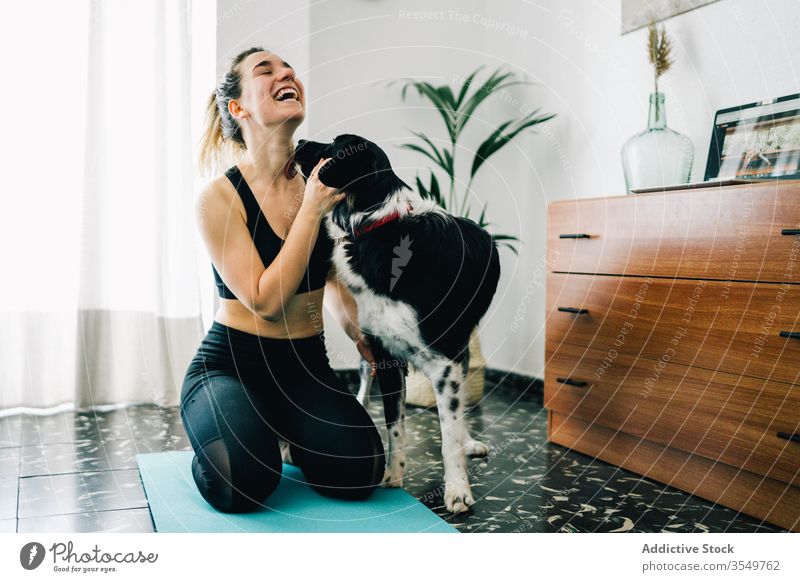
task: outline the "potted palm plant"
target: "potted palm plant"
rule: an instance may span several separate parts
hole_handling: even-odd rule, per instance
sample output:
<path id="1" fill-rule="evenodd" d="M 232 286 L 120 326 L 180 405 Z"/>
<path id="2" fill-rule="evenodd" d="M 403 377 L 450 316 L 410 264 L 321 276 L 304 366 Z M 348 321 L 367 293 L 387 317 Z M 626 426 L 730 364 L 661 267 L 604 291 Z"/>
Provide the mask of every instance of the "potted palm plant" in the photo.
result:
<path id="1" fill-rule="evenodd" d="M 431 103 L 444 125 L 447 138 L 434 140 L 422 132 L 412 132 L 418 140 L 398 146 L 422 154 L 432 164 L 425 182 L 418 172 L 415 181 L 416 189 L 423 198 L 432 199 L 452 214 L 472 220 L 470 203 L 474 178 L 485 162 L 521 133 L 552 118 L 556 114 L 540 114 L 538 109 L 501 123 L 474 149 L 464 146 L 459 140 L 478 107 L 492 95 L 516 85 L 533 84 L 499 68 L 473 90 L 473 84 L 483 65 L 471 73 L 460 86 L 436 85 L 427 82 L 406 78 L 390 81 L 388 85 L 402 83 L 401 99 L 405 100 L 409 89 L 416 90 L 419 96 Z M 485 361 L 481 352 L 476 326 L 470 337 L 470 365 L 467 377 L 467 402 L 471 404 L 479 402 L 483 395 Z M 432 386 L 427 377 L 409 365 L 409 375 L 407 379 L 407 400 L 409 404 L 428 407 L 436 404 Z M 458 151 L 473 151 L 469 177 L 466 187 L 460 190 L 456 177 L 456 159 Z M 520 242 L 518 238 L 507 234 L 491 233 L 497 244 L 518 253 L 512 241 Z M 486 202 L 475 222 L 483 228 L 492 223 L 486 222 Z M 437 174 L 443 175 L 446 189 L 444 193 Z"/>

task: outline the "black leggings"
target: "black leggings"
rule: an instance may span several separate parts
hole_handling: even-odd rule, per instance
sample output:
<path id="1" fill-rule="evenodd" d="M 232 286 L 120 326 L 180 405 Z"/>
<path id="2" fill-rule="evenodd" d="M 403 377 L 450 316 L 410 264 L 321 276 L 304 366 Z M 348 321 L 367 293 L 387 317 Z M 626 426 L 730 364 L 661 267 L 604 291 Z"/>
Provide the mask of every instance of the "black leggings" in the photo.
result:
<path id="1" fill-rule="evenodd" d="M 324 341 L 324 332 L 308 338 L 292 339 L 266 338 L 229 327 L 214 321 L 187 370 L 181 393 L 180 406 L 182 420 L 195 454 L 192 464 L 193 478 L 204 499 L 219 511 L 235 513 L 257 510 L 276 487 L 281 477 L 282 463 L 278 437 L 288 441 L 292 462 L 301 469 L 310 486 L 321 494 L 346 499 L 362 499 L 368 497 L 382 481 L 385 463 L 383 443 L 375 424 L 356 398 L 338 378 L 329 363 Z"/>

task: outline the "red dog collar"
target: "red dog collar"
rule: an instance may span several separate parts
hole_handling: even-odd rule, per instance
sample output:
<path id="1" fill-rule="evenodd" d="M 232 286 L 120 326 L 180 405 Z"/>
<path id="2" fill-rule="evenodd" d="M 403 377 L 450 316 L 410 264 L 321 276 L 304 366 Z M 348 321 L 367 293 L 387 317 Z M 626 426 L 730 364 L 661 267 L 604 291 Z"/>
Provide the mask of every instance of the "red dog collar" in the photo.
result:
<path id="1" fill-rule="evenodd" d="M 355 229 L 354 234 L 356 238 L 381 226 L 394 220 L 398 219 L 402 214 L 398 211 L 396 211 L 383 218 L 363 228 L 359 228 Z M 407 212 L 411 212 L 413 208 L 411 204 L 407 201 Z"/>

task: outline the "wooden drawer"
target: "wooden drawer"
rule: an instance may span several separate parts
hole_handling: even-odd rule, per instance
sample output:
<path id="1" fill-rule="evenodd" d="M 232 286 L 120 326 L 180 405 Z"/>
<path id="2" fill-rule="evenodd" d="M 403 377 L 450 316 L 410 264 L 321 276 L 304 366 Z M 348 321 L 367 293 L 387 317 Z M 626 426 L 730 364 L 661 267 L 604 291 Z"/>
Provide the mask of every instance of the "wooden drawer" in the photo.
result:
<path id="1" fill-rule="evenodd" d="M 800 236 L 782 233 L 800 229 L 800 181 L 778 181 L 765 183 L 664 193 L 554 202 L 549 206 L 548 255 L 552 271 L 590 273 L 800 283 Z"/>
<path id="2" fill-rule="evenodd" d="M 788 435 L 800 433 L 800 389 L 786 384 L 704 370 L 674 363 L 658 366 L 656 361 L 619 355 L 599 378 L 595 372 L 603 363 L 604 352 L 563 344 L 556 349 L 550 346 L 545 376 L 544 404 L 546 408 L 649 440 L 653 442 L 722 462 L 789 483 L 800 484 L 800 443 L 777 436 L 779 432 Z M 586 384 L 578 387 L 564 381 Z"/>
<path id="3" fill-rule="evenodd" d="M 547 344 L 557 348 L 561 342 L 605 351 L 607 362 L 618 353 L 791 383 L 800 384 L 800 338 L 782 335 L 800 333 L 800 286 L 777 284 L 563 274 L 549 274 L 547 285 Z"/>

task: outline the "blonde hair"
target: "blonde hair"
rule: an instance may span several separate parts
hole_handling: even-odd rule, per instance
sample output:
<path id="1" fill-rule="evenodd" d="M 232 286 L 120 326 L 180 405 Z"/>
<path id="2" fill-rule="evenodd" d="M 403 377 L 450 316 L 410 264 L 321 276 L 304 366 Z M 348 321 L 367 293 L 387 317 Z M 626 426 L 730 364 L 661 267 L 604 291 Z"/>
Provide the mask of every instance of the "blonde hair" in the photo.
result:
<path id="1" fill-rule="evenodd" d="M 264 52 L 263 47 L 252 47 L 238 54 L 233 60 L 221 83 L 211 94 L 206 103 L 205 118 L 205 130 L 201 138 L 199 146 L 198 167 L 199 172 L 205 179 L 218 174 L 240 158 L 246 147 L 238 122 L 229 112 L 228 105 L 231 100 L 239 98 L 241 94 L 241 75 L 237 66 L 249 55 L 256 52 Z"/>

